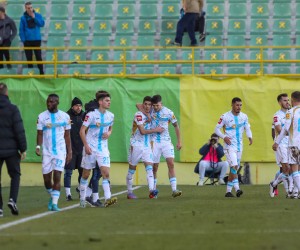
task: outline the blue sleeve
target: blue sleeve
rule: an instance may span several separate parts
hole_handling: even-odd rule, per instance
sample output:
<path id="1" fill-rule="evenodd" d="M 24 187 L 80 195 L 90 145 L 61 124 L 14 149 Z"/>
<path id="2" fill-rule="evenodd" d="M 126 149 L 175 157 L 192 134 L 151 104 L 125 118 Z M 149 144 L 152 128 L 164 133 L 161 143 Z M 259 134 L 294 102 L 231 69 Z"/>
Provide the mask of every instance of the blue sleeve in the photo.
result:
<path id="1" fill-rule="evenodd" d="M 25 40 L 25 25 L 24 23 L 25 21 L 23 17 L 22 16 L 20 21 L 19 28 L 19 35 L 20 39 L 24 44 Z"/>
<path id="2" fill-rule="evenodd" d="M 204 145 L 200 148 L 199 153 L 200 155 L 205 156 L 209 151 L 210 145 L 206 144 Z"/>
<path id="3" fill-rule="evenodd" d="M 37 13 L 35 13 L 35 17 L 34 20 L 37 26 L 42 27 L 44 27 L 45 23 L 45 22 L 41 14 Z"/>

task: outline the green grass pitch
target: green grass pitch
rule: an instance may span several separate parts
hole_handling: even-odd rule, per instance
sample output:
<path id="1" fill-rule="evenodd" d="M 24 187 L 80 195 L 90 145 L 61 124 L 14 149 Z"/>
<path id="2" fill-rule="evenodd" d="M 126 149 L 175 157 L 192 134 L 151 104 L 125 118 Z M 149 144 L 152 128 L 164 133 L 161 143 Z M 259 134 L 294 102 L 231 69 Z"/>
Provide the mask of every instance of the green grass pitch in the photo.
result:
<path id="1" fill-rule="evenodd" d="M 12 216 L 6 205 L 9 189 L 3 187 L 3 197 L 5 202 L 4 217 L 0 219 L 0 250 L 21 249 L 116 249 L 144 250 L 167 249 L 177 250 L 194 249 L 263 249 L 299 249 L 300 245 L 299 235 L 300 231 L 300 200 L 286 199 L 282 187 L 280 187 L 279 197 L 270 198 L 268 194 L 268 186 L 250 186 L 240 186 L 244 191 L 242 198 L 224 198 L 225 186 L 178 186 L 183 192 L 182 197 L 172 198 L 170 186 L 159 186 L 160 191 L 158 199 L 149 200 L 147 187 L 142 187 L 135 191 L 139 200 L 126 200 L 126 194 L 118 195 L 118 204 L 108 208 L 91 208 L 87 206 L 84 210 L 78 207 L 60 212 L 52 212 L 47 216 L 9 227 L 1 230 L 2 225 L 42 213 L 47 212 L 47 205 L 48 197 L 43 187 L 21 187 L 19 196 L 18 205 L 20 212 L 19 216 Z M 73 187 L 73 196 L 77 199 L 72 202 L 66 202 L 63 191 L 58 205 L 62 208 L 80 203 Z M 125 186 L 112 186 L 113 193 L 125 190 Z"/>

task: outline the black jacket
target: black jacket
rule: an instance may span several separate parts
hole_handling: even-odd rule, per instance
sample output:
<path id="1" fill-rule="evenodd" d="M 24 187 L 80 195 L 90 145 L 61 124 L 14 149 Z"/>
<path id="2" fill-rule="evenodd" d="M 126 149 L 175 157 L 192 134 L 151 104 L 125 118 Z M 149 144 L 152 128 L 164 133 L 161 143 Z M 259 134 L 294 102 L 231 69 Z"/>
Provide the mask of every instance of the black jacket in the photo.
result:
<path id="1" fill-rule="evenodd" d="M 82 154 L 83 146 L 83 144 L 79 134 L 83 121 L 82 121 L 84 113 L 82 110 L 81 113 L 77 114 L 70 108 L 67 112 L 69 114 L 71 121 L 71 129 L 70 133 L 72 146 L 72 153 L 75 154 Z"/>
<path id="2" fill-rule="evenodd" d="M 204 157 L 208 154 L 210 149 L 213 146 L 209 144 L 206 144 L 202 146 L 199 151 L 199 154 L 202 155 L 202 159 L 201 157 L 200 161 L 203 160 Z M 218 142 L 218 147 L 216 149 L 217 156 L 218 160 L 218 162 L 220 162 L 222 157 L 224 156 L 223 146 L 219 143 Z"/>
<path id="3" fill-rule="evenodd" d="M 4 39 L 9 39 L 10 41 L 11 42 L 15 37 L 17 33 L 17 29 L 15 23 L 11 18 L 6 15 L 4 19 L 0 19 L 0 35 L 4 41 Z"/>
<path id="4" fill-rule="evenodd" d="M 19 151 L 23 153 L 27 150 L 27 143 L 22 119 L 19 110 L 16 105 L 12 104 L 9 99 L 7 95 L 0 95 L 0 158 L 7 157 L 15 155 Z"/>

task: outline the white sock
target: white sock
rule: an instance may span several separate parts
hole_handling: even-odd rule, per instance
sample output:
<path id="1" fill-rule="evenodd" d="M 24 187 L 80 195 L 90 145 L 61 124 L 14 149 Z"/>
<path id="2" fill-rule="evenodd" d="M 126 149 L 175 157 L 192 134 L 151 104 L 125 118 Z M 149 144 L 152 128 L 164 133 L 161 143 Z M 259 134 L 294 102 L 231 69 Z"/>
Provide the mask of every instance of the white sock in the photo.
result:
<path id="1" fill-rule="evenodd" d="M 88 183 L 88 180 L 87 179 L 83 179 L 81 176 L 80 183 L 80 200 L 85 200 L 86 195 L 86 191 Z"/>
<path id="2" fill-rule="evenodd" d="M 48 189 L 46 189 L 47 193 L 51 196 L 52 190 L 52 188 Z"/>
<path id="3" fill-rule="evenodd" d="M 234 189 L 236 190 L 234 191 L 238 191 L 240 188 L 239 187 L 239 182 L 237 177 L 236 179 L 235 179 L 232 181 Z"/>
<path id="4" fill-rule="evenodd" d="M 71 188 L 65 188 L 66 196 L 71 195 Z"/>
<path id="5" fill-rule="evenodd" d="M 86 193 L 86 197 L 90 197 L 92 194 L 92 189 L 91 188 L 87 186 Z"/>
<path id="6" fill-rule="evenodd" d="M 92 193 L 93 201 L 94 202 L 96 202 L 99 198 L 99 194 L 97 193 Z"/>
<path id="7" fill-rule="evenodd" d="M 128 193 L 132 193 L 133 192 L 132 188 L 133 184 L 133 175 L 135 174 L 135 170 L 132 169 L 128 169 L 128 171 L 126 179 Z"/>
<path id="8" fill-rule="evenodd" d="M 177 190 L 177 181 L 176 177 L 173 177 L 169 179 L 170 181 L 171 186 L 172 190 L 173 191 Z"/>
<path id="9" fill-rule="evenodd" d="M 288 178 L 287 178 L 283 180 L 283 184 L 286 192 L 287 194 L 289 190 L 289 183 Z"/>
<path id="10" fill-rule="evenodd" d="M 52 190 L 51 194 L 52 200 L 52 204 L 56 204 L 57 205 L 60 194 L 60 191 L 54 190 Z"/>
<path id="11" fill-rule="evenodd" d="M 233 182 L 228 181 L 227 183 L 226 192 L 231 192 L 233 187 Z"/>
<path id="12" fill-rule="evenodd" d="M 146 167 L 147 179 L 149 190 L 150 191 L 154 190 L 154 180 L 153 171 L 153 167 L 150 165 L 149 165 Z"/>
<path id="13" fill-rule="evenodd" d="M 154 178 L 154 190 L 158 189 L 157 188 L 157 178 Z"/>
<path id="14" fill-rule="evenodd" d="M 295 187 L 299 190 L 300 190 L 300 175 L 298 171 L 292 173 L 294 184 Z"/>
<path id="15" fill-rule="evenodd" d="M 293 177 L 291 173 L 288 178 L 289 186 L 288 187 L 288 191 L 291 192 L 293 191 L 294 184 L 293 181 Z"/>
<path id="16" fill-rule="evenodd" d="M 285 179 L 288 178 L 288 175 L 286 175 L 283 173 L 281 173 L 273 183 L 273 185 L 272 183 L 273 187 L 275 187 L 279 184 Z"/>
<path id="17" fill-rule="evenodd" d="M 109 180 L 107 179 L 103 179 L 102 184 L 102 188 L 103 186 L 105 200 L 106 200 L 111 198 L 111 194 Z"/>

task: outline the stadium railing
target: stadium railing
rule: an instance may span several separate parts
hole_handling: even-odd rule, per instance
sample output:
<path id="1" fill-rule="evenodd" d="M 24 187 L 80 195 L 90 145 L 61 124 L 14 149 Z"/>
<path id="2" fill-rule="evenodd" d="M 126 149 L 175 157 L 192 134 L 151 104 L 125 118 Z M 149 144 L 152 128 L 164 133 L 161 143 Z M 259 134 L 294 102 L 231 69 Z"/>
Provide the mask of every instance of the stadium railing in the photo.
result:
<path id="1" fill-rule="evenodd" d="M 17 74 L 13 71 L 8 70 L 6 74 L 1 74 L 0 78 L 67 78 L 71 77 L 84 78 L 122 77 L 141 78 L 149 78 L 165 76 L 168 77 L 195 76 L 219 78 L 230 77 L 249 77 L 267 75 L 273 75 L 287 77 L 300 77 L 298 69 L 300 65 L 300 58 L 295 56 L 300 49 L 300 46 L 213 46 L 191 47 L 176 47 L 172 46 L 162 47 L 140 47 L 136 46 L 130 47 L 90 47 L 40 47 L 45 55 L 50 51 L 52 52 L 51 60 L 45 60 L 40 62 L 36 61 L 31 62 L 36 69 L 36 64 L 44 64 L 46 69 L 52 68 L 45 72 L 52 72 L 52 74 L 39 75 L 31 72 L 22 76 L 22 68 L 27 68 L 28 63 L 25 58 L 23 50 L 18 47 L 2 48 L 9 49 L 12 53 L 18 51 L 23 55 L 14 60 L 8 62 L 4 61 L 0 62 L 5 67 L 8 63 L 14 67 L 15 64 L 19 69 Z M 135 74 L 135 70 L 127 70 L 129 69 L 154 66 L 154 73 Z M 289 58 L 282 56 L 273 57 L 273 51 L 289 50 L 293 56 Z M 69 58 L 68 55 L 76 51 L 81 54 L 84 52 L 86 56 L 77 61 L 73 58 Z M 77 73 L 70 74 L 68 68 L 75 64 L 79 69 L 81 65 L 85 70 L 73 71 Z M 246 70 L 238 70 L 233 74 L 226 73 L 228 69 L 235 66 L 242 67 Z M 90 73 L 95 71 L 89 70 L 98 66 L 107 69 L 98 74 Z M 139 51 L 147 51 L 148 54 L 153 53 L 155 57 L 143 56 L 137 56 Z M 276 72 L 276 66 L 285 67 L 290 67 L 289 71 L 281 71 Z M 123 55 L 116 58 L 112 57 L 112 53 L 119 51 Z M 261 56 L 251 57 L 251 51 L 258 51 Z M 205 70 L 211 66 L 224 69 L 222 70 Z M 176 68 L 176 71 L 172 70 L 160 70 L 160 67 Z M 99 55 L 96 58 L 92 56 L 94 51 L 98 51 Z M 219 54 L 221 53 L 221 58 L 214 57 L 214 51 Z M 205 57 L 205 51 L 209 51 L 210 57 Z M 119 71 L 113 70 L 113 68 L 121 68 L 124 70 Z M 230 51 L 237 50 L 236 56 Z M 101 51 L 109 56 L 101 56 Z M 240 58 L 241 50 L 244 55 Z M 259 68 L 254 72 L 253 67 Z M 188 66 L 192 70 L 185 70 Z M 27 48 L 30 49 L 40 49 L 38 48 Z M 137 73 L 144 71 L 138 70 Z M 229 72 L 235 72 L 230 69 Z M 164 56 L 160 56 L 163 52 Z"/>

